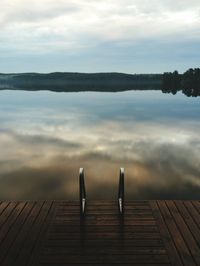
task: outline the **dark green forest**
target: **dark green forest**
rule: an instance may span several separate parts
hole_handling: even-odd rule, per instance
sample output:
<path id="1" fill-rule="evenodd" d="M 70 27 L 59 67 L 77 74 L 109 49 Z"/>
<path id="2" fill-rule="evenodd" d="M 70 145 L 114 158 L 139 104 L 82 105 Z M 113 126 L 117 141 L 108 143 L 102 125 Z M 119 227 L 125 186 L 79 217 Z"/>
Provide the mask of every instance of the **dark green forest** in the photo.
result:
<path id="1" fill-rule="evenodd" d="M 25 90 L 35 91 L 40 90 L 49 90 L 58 92 L 91 91 L 95 91 L 114 92 L 130 90 L 162 90 L 163 93 L 170 93 L 175 94 L 180 91 L 189 97 L 195 97 L 200 96 L 200 68 L 191 69 L 180 75 L 177 70 L 173 72 L 166 72 L 162 74 L 134 74 L 112 73 L 76 73 L 56 72 L 47 74 L 33 73 L 11 74 L 0 74 L 0 89 Z"/>
<path id="2" fill-rule="evenodd" d="M 47 90 L 68 92 L 79 91 L 104 91 L 113 92 L 131 90 L 158 90 L 161 88 L 162 78 L 161 74 L 140 74 L 135 75 L 119 73 L 87 73 L 64 73 L 56 72 L 58 73 L 42 74 L 35 73 L 15 74 L 0 74 L 0 88 L 18 89 L 29 90 Z"/>
<path id="3" fill-rule="evenodd" d="M 178 71 L 171 72 L 167 72 L 163 74 L 163 78 L 162 85 L 163 86 L 162 91 L 165 93 L 171 93 L 175 94 L 179 91 L 182 91 L 186 96 L 191 97 L 195 97 L 200 96 L 200 69 L 198 68 L 193 69 L 191 68 L 184 73 L 179 75 Z"/>

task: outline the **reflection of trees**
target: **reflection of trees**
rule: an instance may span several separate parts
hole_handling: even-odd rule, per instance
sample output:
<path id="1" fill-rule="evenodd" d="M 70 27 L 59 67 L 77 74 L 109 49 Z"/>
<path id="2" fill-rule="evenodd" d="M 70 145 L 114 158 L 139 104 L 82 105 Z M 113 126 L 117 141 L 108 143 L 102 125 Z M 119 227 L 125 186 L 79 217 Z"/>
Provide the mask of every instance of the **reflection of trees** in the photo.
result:
<path id="1" fill-rule="evenodd" d="M 178 90 L 179 92 L 181 89 L 183 93 L 189 97 L 191 96 L 194 97 L 200 96 L 200 68 L 195 68 L 197 69 L 191 69 L 187 70 L 184 74 L 179 74 L 178 71 L 164 73 L 163 76 L 163 80 L 162 91 L 165 93 L 171 93 L 176 94 Z"/>
<path id="2" fill-rule="evenodd" d="M 200 96 L 200 68 L 186 70 L 185 74 L 179 74 L 178 71 L 171 72 L 167 72 L 163 74 L 134 74 L 112 73 L 96 73 L 92 74 L 82 73 L 56 73 L 42 74 L 36 73 L 14 74 L 0 74 L 0 90 L 6 89 L 27 90 L 49 90 L 59 92 L 91 91 L 114 92 L 132 90 L 158 90 L 162 89 L 163 93 L 170 93 L 175 94 L 179 91 L 182 91 L 185 95 L 195 97 Z"/>
<path id="3" fill-rule="evenodd" d="M 176 94 L 178 90 L 180 90 L 181 83 L 181 79 L 179 74 L 178 71 L 174 71 L 173 73 L 169 72 L 163 74 L 163 86 L 162 91 L 166 93 L 170 93 L 170 92 L 174 94 Z"/>
<path id="4" fill-rule="evenodd" d="M 12 74 L 4 75 L 0 75 L 0 89 L 8 88 L 12 89 L 23 90 L 49 90 L 58 92 L 89 91 L 108 91 L 113 92 L 131 90 L 160 90 L 162 82 L 162 74 L 134 74 L 112 73 L 71 73 L 61 73 L 56 73 L 43 74 L 37 73 L 30 73 L 11 75 Z"/>
<path id="5" fill-rule="evenodd" d="M 200 69 L 198 68 L 196 69 L 190 69 L 183 74 L 183 82 L 182 86 L 183 90 L 183 93 L 188 96 L 192 96 L 195 97 L 200 96 Z"/>

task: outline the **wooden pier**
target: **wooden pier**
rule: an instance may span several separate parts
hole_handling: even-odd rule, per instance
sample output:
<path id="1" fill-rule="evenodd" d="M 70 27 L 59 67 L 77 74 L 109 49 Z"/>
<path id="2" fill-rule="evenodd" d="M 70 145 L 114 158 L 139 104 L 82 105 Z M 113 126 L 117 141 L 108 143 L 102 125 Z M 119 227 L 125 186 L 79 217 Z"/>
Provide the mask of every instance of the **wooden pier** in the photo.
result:
<path id="1" fill-rule="evenodd" d="M 123 215 L 119 214 L 117 202 L 109 201 L 92 201 L 87 202 L 85 217 L 80 216 L 80 202 L 60 201 L 39 201 L 35 202 L 1 202 L 0 207 L 0 266 L 10 265 L 17 266 L 30 265 L 34 266 L 41 265 L 59 266 L 70 265 L 137 265 L 141 266 L 170 265 L 200 265 L 200 201 L 126 201 Z"/>

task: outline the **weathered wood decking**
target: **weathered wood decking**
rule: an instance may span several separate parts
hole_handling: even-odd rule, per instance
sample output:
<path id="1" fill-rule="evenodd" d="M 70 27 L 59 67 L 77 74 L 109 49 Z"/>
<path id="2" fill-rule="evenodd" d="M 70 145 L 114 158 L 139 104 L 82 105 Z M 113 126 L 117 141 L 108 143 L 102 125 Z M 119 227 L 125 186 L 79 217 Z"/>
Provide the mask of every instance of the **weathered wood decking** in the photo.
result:
<path id="1" fill-rule="evenodd" d="M 123 265 L 153 265 L 183 265 L 187 266 L 194 265 L 200 265 L 200 201 L 129 201 L 125 203 L 125 212 L 122 218 L 118 213 L 117 202 L 88 202 L 87 207 L 87 213 L 85 219 L 80 219 L 79 210 L 79 202 L 58 201 L 54 202 L 46 201 L 48 202 L 1 202 L 0 207 L 0 265 L 21 265 L 51 265 L 59 266 L 70 265 L 110 265 L 114 264 Z"/>

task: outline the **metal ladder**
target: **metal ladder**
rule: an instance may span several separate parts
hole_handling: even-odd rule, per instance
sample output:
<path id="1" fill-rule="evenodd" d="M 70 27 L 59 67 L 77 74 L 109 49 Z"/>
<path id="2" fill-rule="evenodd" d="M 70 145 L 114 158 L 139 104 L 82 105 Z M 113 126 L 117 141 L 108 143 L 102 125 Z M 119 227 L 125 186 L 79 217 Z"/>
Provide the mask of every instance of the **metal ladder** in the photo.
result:
<path id="1" fill-rule="evenodd" d="M 79 173 L 79 188 L 80 206 L 80 213 L 81 217 L 84 217 L 86 213 L 86 194 L 84 173 L 84 169 L 82 168 L 80 168 Z M 118 193 L 118 204 L 119 214 L 122 215 L 124 214 L 124 176 L 125 176 L 124 172 L 124 168 L 120 168 L 119 180 Z"/>

